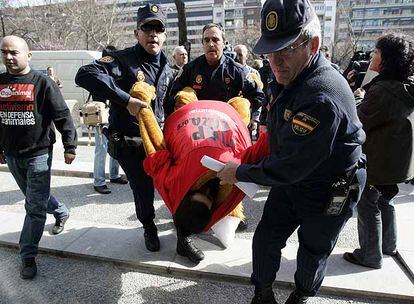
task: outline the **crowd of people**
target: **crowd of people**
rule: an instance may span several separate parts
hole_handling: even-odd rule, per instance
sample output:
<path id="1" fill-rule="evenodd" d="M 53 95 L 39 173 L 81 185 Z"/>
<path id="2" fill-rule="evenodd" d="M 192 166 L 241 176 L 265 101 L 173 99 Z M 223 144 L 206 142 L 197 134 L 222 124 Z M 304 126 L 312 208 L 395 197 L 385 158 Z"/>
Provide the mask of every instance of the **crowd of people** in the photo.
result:
<path id="1" fill-rule="evenodd" d="M 248 50 L 245 45 L 235 45 L 232 56 L 227 56 L 225 32 L 219 24 L 207 23 L 202 32 L 203 54 L 189 62 L 187 50 L 182 46 L 175 47 L 171 66 L 162 49 L 166 38 L 166 14 L 159 4 L 148 4 L 138 9 L 135 46 L 120 50 L 106 50 L 102 58 L 80 68 L 74 81 L 98 99 L 110 102 L 110 116 L 105 135 L 98 129 L 96 134 L 94 189 L 103 194 L 111 193 L 105 184 L 104 167 L 106 152 L 124 169 L 128 182 L 120 177 L 116 167 L 111 165 L 111 182 L 129 184 L 133 194 L 137 219 L 143 224 L 145 247 L 155 253 L 161 246 L 155 221 L 154 194 L 155 186 L 171 211 L 177 231 L 177 252 L 196 264 L 205 257 L 193 242 L 190 235 L 204 231 L 229 213 L 240 219 L 239 230 L 247 227 L 240 194 L 233 185 L 238 182 L 250 182 L 270 187 L 262 217 L 253 236 L 253 269 L 251 280 L 255 287 L 252 304 L 277 304 L 272 286 L 280 266 L 282 250 L 291 234 L 298 228 L 299 243 L 294 289 L 285 304 L 304 303 L 318 292 L 325 276 L 328 259 L 344 226 L 357 208 L 360 247 L 342 257 L 351 263 L 372 268 L 381 268 L 383 255 L 395 255 L 397 251 L 396 215 L 393 200 L 399 191 L 398 184 L 414 178 L 413 134 L 414 129 L 414 39 L 404 34 L 392 33 L 379 36 L 368 68 L 379 74 L 372 81 L 353 91 L 338 67 L 329 61 L 327 50 L 321 46 L 321 25 L 309 0 L 289 1 L 266 1 L 262 8 L 261 36 L 253 51 L 267 60 L 254 60 L 254 67 L 247 65 Z M 0 162 L 7 164 L 25 198 L 26 216 L 19 243 L 22 262 L 21 277 L 28 280 L 36 276 L 37 268 L 35 260 L 47 213 L 55 215 L 54 235 L 61 233 L 69 216 L 69 209 L 50 193 L 51 164 L 55 132 L 52 123 L 62 135 L 65 162 L 69 164 L 75 159 L 77 140 L 72 120 L 52 70 L 48 77 L 31 71 L 29 64 L 32 55 L 25 40 L 15 36 L 5 36 L 1 43 L 2 59 L 8 71 L 0 75 L 1 90 L 24 91 L 31 94 L 1 94 Z M 202 149 L 226 163 L 218 174 L 198 167 Z M 251 136 L 257 141 L 252 146 Z M 193 113 L 204 113 L 202 117 Z"/>

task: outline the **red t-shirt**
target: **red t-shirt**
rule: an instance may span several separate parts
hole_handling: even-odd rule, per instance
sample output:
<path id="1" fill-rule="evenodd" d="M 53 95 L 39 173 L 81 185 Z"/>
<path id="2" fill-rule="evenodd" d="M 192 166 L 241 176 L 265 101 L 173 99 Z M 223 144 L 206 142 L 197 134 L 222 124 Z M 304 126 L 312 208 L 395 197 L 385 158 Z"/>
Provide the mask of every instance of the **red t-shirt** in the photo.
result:
<path id="1" fill-rule="evenodd" d="M 153 178 L 154 184 L 170 211 L 174 214 L 185 195 L 196 181 L 206 174 L 209 170 L 201 165 L 200 161 L 203 156 L 207 155 L 224 163 L 231 161 L 238 163 L 251 163 L 262 158 L 270 153 L 267 142 L 267 132 L 255 145 L 250 148 L 251 144 L 250 133 L 233 107 L 221 101 L 197 101 L 183 107 L 171 114 L 165 122 L 163 133 L 167 150 L 161 150 L 147 156 L 144 162 L 144 170 Z M 225 200 L 214 212 L 210 222 L 205 229 L 206 231 L 219 220 L 231 212 L 244 197 L 244 193 L 234 186 L 232 191 Z"/>

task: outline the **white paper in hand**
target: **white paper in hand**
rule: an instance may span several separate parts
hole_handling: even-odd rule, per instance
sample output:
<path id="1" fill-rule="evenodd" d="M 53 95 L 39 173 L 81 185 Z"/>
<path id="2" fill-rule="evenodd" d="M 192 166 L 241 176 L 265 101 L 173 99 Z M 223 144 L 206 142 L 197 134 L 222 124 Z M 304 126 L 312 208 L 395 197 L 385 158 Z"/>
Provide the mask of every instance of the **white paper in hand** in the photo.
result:
<path id="1" fill-rule="evenodd" d="M 216 172 L 220 171 L 224 168 L 225 164 L 212 158 L 208 156 L 204 155 L 200 161 L 203 166 L 207 168 Z M 248 196 L 251 198 L 253 198 L 255 194 L 256 194 L 260 187 L 256 184 L 255 183 L 243 182 L 237 182 L 235 185 Z"/>
<path id="2" fill-rule="evenodd" d="M 212 230 L 216 236 L 224 246 L 226 248 L 228 248 L 233 242 L 235 238 L 235 232 L 237 228 L 240 221 L 240 219 L 232 216 L 226 216 L 219 221 L 211 227 Z"/>

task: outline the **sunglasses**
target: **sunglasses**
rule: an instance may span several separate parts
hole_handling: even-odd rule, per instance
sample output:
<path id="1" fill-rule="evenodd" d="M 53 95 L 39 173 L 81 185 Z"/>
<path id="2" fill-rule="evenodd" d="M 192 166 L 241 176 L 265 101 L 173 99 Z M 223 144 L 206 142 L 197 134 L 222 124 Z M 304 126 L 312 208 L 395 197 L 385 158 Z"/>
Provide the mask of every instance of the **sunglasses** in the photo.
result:
<path id="1" fill-rule="evenodd" d="M 160 23 L 150 24 L 152 23 L 147 23 L 140 25 L 139 29 L 146 33 L 149 33 L 153 31 L 153 30 L 157 33 L 162 33 L 166 30 L 164 25 Z"/>

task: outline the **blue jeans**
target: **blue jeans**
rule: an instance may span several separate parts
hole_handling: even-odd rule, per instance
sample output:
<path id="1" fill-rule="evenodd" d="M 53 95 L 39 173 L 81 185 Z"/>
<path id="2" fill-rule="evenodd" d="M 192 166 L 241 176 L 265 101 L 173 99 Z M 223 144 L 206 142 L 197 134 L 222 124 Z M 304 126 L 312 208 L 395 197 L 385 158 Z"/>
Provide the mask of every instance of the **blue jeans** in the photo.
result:
<path id="1" fill-rule="evenodd" d="M 382 263 L 383 254 L 387 254 L 391 255 L 396 253 L 397 243 L 397 226 L 394 202 L 393 198 L 398 194 L 399 190 L 398 185 L 379 185 L 373 186 L 369 185 L 364 190 L 361 199 L 358 204 L 358 232 L 360 247 L 353 252 L 354 256 L 363 264 L 376 268 L 381 267 Z"/>
<path id="2" fill-rule="evenodd" d="M 98 127 L 95 127 L 95 146 L 94 169 L 94 186 L 101 186 L 105 185 L 105 166 L 107 151 L 107 138 L 103 135 L 101 131 L 102 129 Z M 110 169 L 110 179 L 115 179 L 120 177 L 119 170 L 119 165 L 118 161 L 110 157 L 109 165 Z"/>
<path id="3" fill-rule="evenodd" d="M 62 218 L 68 215 L 69 211 L 64 204 L 58 201 L 55 197 L 50 194 L 51 167 L 52 159 L 52 152 L 38 156 L 23 158 L 18 158 L 6 155 L 6 159 L 8 167 L 19 187 L 25 196 L 25 204 L 26 214 L 22 231 L 20 237 L 19 243 L 20 247 L 20 254 L 22 259 L 36 257 L 38 250 L 38 245 L 43 233 L 46 219 L 46 213 L 53 214 L 56 219 Z"/>

